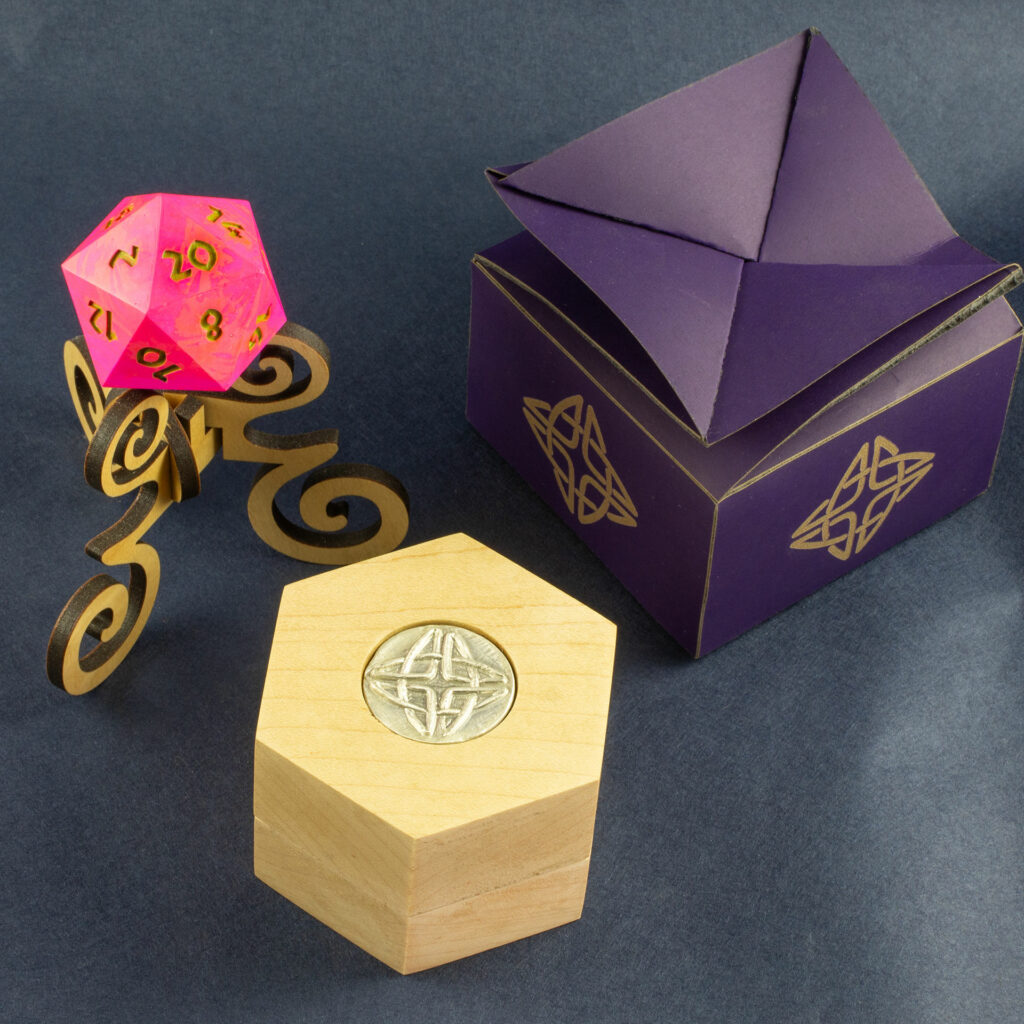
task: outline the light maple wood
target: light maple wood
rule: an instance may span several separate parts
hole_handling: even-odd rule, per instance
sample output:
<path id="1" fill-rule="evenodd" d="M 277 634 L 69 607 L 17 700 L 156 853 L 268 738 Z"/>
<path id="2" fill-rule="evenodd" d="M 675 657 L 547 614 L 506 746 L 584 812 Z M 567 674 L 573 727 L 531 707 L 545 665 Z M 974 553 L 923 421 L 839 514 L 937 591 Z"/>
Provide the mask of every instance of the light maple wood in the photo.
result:
<path id="1" fill-rule="evenodd" d="M 430 910 L 409 916 L 373 899 L 344 875 L 287 840 L 256 817 L 254 824 L 254 859 L 256 876 L 301 908 L 401 974 L 414 973 L 575 921 L 581 916 L 589 868 L 589 858 Z"/>
<path id="2" fill-rule="evenodd" d="M 344 880 L 333 892 L 295 900 L 303 906 L 317 901 L 317 916 L 393 966 L 440 962 L 503 943 L 512 932 L 531 933 L 578 917 L 586 881 L 586 864 L 590 855 L 614 654 L 615 626 L 561 591 L 470 538 L 457 534 L 286 586 L 271 651 L 256 740 L 254 810 L 263 827 L 313 861 L 324 878 Z M 462 743 L 434 745 L 394 735 L 371 714 L 362 696 L 362 671 L 376 647 L 391 634 L 412 625 L 432 622 L 462 625 L 488 636 L 508 655 L 517 676 L 517 694 L 511 712 L 491 733 Z M 425 916 L 477 899 L 464 921 L 473 938 L 460 939 L 447 957 Z M 405 921 L 402 955 L 394 954 L 391 924 L 360 931 L 348 923 L 355 908 L 349 891 Z M 257 850 L 257 872 L 286 895 L 306 888 L 287 882 L 288 868 L 272 868 Z M 544 885 L 539 879 L 561 872 L 559 886 Z"/>

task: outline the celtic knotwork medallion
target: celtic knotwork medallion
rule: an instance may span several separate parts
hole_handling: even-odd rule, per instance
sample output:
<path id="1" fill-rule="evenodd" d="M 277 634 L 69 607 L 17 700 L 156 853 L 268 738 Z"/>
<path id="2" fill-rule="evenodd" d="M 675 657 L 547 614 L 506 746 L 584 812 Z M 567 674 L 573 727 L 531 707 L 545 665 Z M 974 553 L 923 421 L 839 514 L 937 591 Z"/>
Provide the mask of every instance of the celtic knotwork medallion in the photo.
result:
<path id="1" fill-rule="evenodd" d="M 925 451 L 901 452 L 894 443 L 879 434 L 872 442 L 865 442 L 843 475 L 831 497 L 822 502 L 793 533 L 791 547 L 795 549 L 824 549 L 843 562 L 862 550 L 876 534 L 895 505 L 904 499 L 932 468 L 934 453 Z"/>
<path id="2" fill-rule="evenodd" d="M 570 512 L 584 525 L 597 522 L 605 518 L 611 522 L 630 527 L 637 526 L 637 509 L 608 457 L 605 442 L 593 406 L 585 404 L 580 394 L 563 399 L 554 406 L 535 398 L 524 397 L 522 410 L 530 429 L 551 463 L 559 490 Z"/>
<path id="3" fill-rule="evenodd" d="M 375 717 L 392 731 L 404 737 L 428 743 L 453 743 L 473 739 L 491 730 L 503 720 L 513 703 L 516 685 L 513 668 L 504 653 L 487 638 L 468 629 L 451 625 L 432 624 L 407 628 L 393 635 L 377 648 L 363 673 L 363 692 L 367 705 Z"/>

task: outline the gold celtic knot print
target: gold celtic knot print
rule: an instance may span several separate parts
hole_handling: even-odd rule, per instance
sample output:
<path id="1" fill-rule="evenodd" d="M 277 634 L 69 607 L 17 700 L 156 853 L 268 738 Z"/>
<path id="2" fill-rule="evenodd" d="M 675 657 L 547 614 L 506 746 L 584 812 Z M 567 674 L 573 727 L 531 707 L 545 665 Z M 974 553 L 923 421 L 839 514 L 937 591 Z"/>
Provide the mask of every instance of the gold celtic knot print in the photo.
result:
<path id="1" fill-rule="evenodd" d="M 608 458 L 605 443 L 593 406 L 585 404 L 580 394 L 563 399 L 554 406 L 535 398 L 524 397 L 522 411 L 530 428 L 551 464 L 559 490 L 569 510 L 581 524 L 591 524 L 606 518 L 611 522 L 630 527 L 637 526 L 637 509 Z"/>
<path id="2" fill-rule="evenodd" d="M 831 497 L 821 503 L 793 533 L 791 547 L 795 549 L 827 549 L 830 554 L 843 562 L 861 551 L 875 535 L 895 505 L 904 499 L 932 468 L 934 453 L 921 451 L 901 453 L 894 443 L 879 434 L 872 442 L 865 442 L 843 475 Z"/>

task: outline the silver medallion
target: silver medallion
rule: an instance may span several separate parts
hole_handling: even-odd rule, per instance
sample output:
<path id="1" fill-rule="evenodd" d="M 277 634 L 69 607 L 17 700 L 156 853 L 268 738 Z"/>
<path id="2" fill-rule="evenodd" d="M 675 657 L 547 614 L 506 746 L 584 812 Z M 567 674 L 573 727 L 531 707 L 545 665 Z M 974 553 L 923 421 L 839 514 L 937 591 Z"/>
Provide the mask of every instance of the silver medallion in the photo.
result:
<path id="1" fill-rule="evenodd" d="M 493 729 L 505 718 L 514 701 L 516 686 L 513 668 L 505 654 L 489 639 L 464 627 L 444 624 L 426 624 L 405 629 L 389 637 L 378 647 L 363 672 L 363 695 L 370 710 L 381 723 L 400 736 L 427 743 L 454 743 L 473 739 Z"/>

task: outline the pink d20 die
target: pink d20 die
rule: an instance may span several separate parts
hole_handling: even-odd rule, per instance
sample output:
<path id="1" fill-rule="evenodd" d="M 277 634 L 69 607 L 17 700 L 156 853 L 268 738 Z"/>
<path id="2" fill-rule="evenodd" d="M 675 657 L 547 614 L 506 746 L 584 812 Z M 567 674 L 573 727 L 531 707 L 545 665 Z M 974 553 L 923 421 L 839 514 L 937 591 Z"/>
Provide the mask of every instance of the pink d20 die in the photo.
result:
<path id="1" fill-rule="evenodd" d="M 105 386 L 185 391 L 223 391 L 229 388 L 286 320 L 249 203 L 245 200 L 149 193 L 124 199 L 61 265 L 99 378 Z"/>

